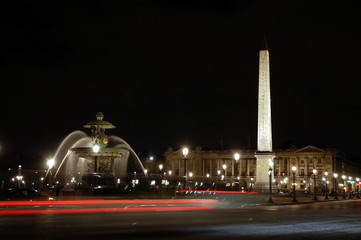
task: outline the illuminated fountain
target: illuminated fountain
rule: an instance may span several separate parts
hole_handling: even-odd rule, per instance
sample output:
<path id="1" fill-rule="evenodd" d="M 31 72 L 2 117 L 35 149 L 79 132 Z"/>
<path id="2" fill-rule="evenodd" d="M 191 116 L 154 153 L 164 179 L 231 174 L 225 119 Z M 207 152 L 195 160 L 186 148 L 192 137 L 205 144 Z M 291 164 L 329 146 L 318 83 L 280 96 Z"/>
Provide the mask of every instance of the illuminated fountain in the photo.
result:
<path id="1" fill-rule="evenodd" d="M 60 181 L 66 187 L 75 187 L 74 185 L 81 183 L 83 188 L 90 188 L 92 189 L 110 187 L 114 186 L 115 180 L 119 181 L 127 176 L 129 159 L 135 159 L 138 168 L 143 174 L 145 169 L 139 158 L 129 144 L 121 138 L 117 136 L 109 136 L 105 135 L 105 130 L 115 128 L 115 126 L 109 122 L 103 120 L 104 116 L 101 112 L 96 114 L 96 120 L 88 123 L 83 126 L 91 130 L 91 137 L 82 131 L 74 131 L 65 138 L 59 147 L 54 157 L 55 162 L 60 164 L 52 180 Z"/>

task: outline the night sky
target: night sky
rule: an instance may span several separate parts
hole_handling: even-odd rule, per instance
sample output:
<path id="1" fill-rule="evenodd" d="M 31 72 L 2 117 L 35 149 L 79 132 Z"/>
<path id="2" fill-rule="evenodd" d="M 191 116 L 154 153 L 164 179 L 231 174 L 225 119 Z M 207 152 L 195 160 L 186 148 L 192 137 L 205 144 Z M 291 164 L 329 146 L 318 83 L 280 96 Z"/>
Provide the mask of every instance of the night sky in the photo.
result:
<path id="1" fill-rule="evenodd" d="M 59 144 L 67 135 L 76 130 L 89 131 L 82 126 L 95 118 L 95 114 L 100 111 L 105 115 L 105 119 L 118 127 L 105 133 L 125 139 L 141 157 L 154 153 L 159 159 L 168 147 L 179 148 L 186 144 L 193 149 L 198 145 L 206 149 L 256 147 L 257 135 L 258 61 L 260 47 L 263 35 L 267 38 L 270 54 L 273 142 L 274 149 L 288 147 L 290 142 L 297 145 L 331 146 L 345 152 L 351 158 L 360 162 L 359 151 L 361 144 L 361 102 L 360 98 L 361 64 L 361 1 L 275 1 L 179 0 L 149 1 L 124 0 L 120 1 L 8 1 L 0 6 L 1 23 L 0 52 L 0 116 L 0 159 L 4 164 L 22 162 L 25 167 L 38 162 L 43 162 L 54 154 Z"/>

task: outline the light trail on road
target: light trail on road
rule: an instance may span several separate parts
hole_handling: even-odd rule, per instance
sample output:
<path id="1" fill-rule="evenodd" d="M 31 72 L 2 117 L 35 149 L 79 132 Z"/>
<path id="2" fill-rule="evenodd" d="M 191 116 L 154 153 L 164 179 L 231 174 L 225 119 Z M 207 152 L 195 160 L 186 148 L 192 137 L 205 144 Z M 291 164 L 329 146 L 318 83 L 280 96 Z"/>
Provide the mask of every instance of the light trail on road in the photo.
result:
<path id="1" fill-rule="evenodd" d="M 211 204 L 218 203 L 218 200 L 204 200 L 190 199 L 188 200 L 78 200 L 70 201 L 72 200 L 62 201 L 38 201 L 32 202 L 18 201 L 0 202 L 0 207 L 25 207 L 32 206 L 36 207 L 41 206 L 77 206 L 104 205 L 123 205 L 123 207 L 111 208 L 102 208 L 80 209 L 39 209 L 35 210 L 31 209 L 5 210 L 0 211 L 0 215 L 14 215 L 55 214 L 78 213 L 114 212 L 147 212 L 154 211 L 152 212 L 169 211 L 187 211 L 216 209 L 214 206 L 165 206 L 163 205 L 186 204 Z M 149 205 L 155 205 L 150 208 Z M 128 205 L 132 205 L 131 209 Z"/>
<path id="2" fill-rule="evenodd" d="M 218 193 L 227 194 L 258 194 L 258 192 L 239 191 L 230 191 L 212 190 L 179 190 L 179 192 L 187 194 L 195 194 L 200 193 L 205 194 L 203 193 L 214 194 Z"/>
<path id="3" fill-rule="evenodd" d="M 149 212 L 182 211 L 187 211 L 204 210 L 208 210 L 215 209 L 215 207 L 207 206 L 202 206 L 200 207 L 155 207 L 125 208 L 112 208 L 90 209 L 74 209 L 52 210 L 18 210 L 2 211 L 1 210 L 0 215 L 27 215 L 50 214 L 63 214 L 76 213 L 74 214 L 81 213 L 93 213 L 116 212 Z"/>
<path id="4" fill-rule="evenodd" d="M 190 204 L 213 203 L 218 203 L 218 200 L 203 200 L 191 199 L 189 200 L 78 200 L 70 201 L 72 200 L 60 201 L 37 201 L 33 202 L 27 201 L 12 201 L 0 202 L 0 206 L 4 207 L 15 206 L 48 206 L 53 205 L 51 206 L 58 205 L 93 205 L 126 204 L 183 204 Z"/>

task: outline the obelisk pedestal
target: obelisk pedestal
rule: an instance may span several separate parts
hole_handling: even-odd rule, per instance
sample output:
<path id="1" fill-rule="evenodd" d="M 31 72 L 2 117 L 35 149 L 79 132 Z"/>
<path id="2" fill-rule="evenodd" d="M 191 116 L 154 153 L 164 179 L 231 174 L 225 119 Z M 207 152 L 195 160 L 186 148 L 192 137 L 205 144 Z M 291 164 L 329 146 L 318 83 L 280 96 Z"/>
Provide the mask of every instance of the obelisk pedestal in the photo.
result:
<path id="1" fill-rule="evenodd" d="M 273 158 L 276 156 L 271 152 L 256 152 L 255 155 L 257 163 L 256 174 L 256 182 L 254 187 L 255 191 L 261 192 L 264 193 L 268 193 L 269 191 L 269 178 L 270 162 L 274 163 L 273 162 Z M 273 179 L 273 172 L 271 169 L 271 179 Z"/>

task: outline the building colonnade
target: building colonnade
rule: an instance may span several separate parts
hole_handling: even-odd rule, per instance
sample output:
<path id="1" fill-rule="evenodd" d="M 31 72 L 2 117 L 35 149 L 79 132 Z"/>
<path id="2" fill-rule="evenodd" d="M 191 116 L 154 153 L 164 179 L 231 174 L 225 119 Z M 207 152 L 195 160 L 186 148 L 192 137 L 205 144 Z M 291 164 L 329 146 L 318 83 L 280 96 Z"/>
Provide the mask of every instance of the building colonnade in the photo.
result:
<path id="1" fill-rule="evenodd" d="M 196 147 L 195 150 L 190 150 L 186 157 L 182 153 L 182 149 L 174 150 L 170 148 L 164 153 L 165 165 L 165 172 L 171 171 L 174 176 L 181 177 L 191 173 L 194 179 L 201 181 L 207 179 L 219 180 L 222 176 L 222 180 L 226 182 L 237 182 L 246 188 L 250 183 L 257 182 L 256 170 L 257 164 L 255 156 L 255 150 L 246 149 L 238 150 L 204 150 L 200 147 Z M 296 148 L 274 150 L 275 155 L 273 169 L 273 183 L 279 189 L 287 189 L 291 188 L 292 182 L 290 176 L 292 176 L 292 167 L 296 165 L 296 189 L 310 189 L 313 183 L 313 169 L 317 170 L 318 185 L 322 184 L 322 174 L 327 171 L 330 175 L 334 172 L 342 173 L 341 165 L 341 160 L 338 160 L 337 153 L 334 149 L 322 149 L 311 146 L 308 146 L 300 149 Z M 234 156 L 235 152 L 241 155 L 237 161 Z"/>

